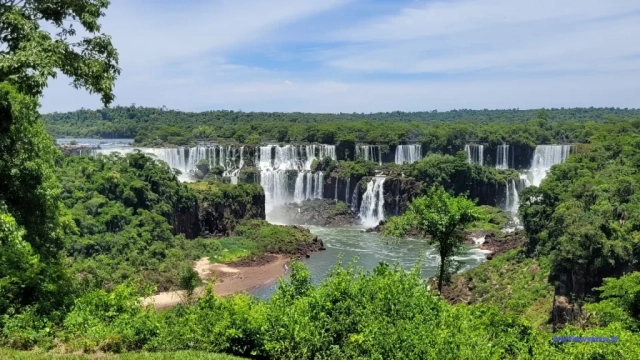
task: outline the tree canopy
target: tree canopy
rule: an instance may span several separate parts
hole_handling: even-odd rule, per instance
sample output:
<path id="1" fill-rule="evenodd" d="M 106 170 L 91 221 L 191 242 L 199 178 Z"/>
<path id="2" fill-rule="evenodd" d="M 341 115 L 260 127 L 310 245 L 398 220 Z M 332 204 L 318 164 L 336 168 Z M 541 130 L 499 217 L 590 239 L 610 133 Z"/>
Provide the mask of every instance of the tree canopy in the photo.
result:
<path id="1" fill-rule="evenodd" d="M 400 216 L 391 218 L 384 228 L 384 234 L 398 237 L 403 236 L 410 229 L 418 230 L 423 237 L 428 237 L 429 243 L 436 247 L 440 256 L 440 263 L 438 277 L 438 290 L 442 293 L 442 286 L 451 275 L 457 271 L 452 257 L 458 255 L 462 252 L 464 244 L 464 226 L 473 222 L 479 218 L 479 213 L 474 203 L 463 196 L 453 197 L 441 187 L 433 187 L 426 196 L 415 198 L 410 204 L 406 212 Z"/>
<path id="2" fill-rule="evenodd" d="M 108 105 L 114 100 L 113 85 L 120 72 L 118 65 L 118 54 L 108 35 L 100 33 L 101 27 L 99 22 L 110 2 L 106 0 L 26 0 L 22 1 L 10 0 L 0 0 L 0 42 L 5 46 L 0 52 L 0 82 L 8 82 L 16 86 L 19 92 L 32 96 L 39 96 L 47 85 L 49 79 L 57 76 L 58 71 L 72 79 L 72 86 L 100 94 L 104 104 Z M 58 33 L 53 34 L 41 25 L 45 25 Z M 79 31 L 85 32 L 90 36 L 80 36 Z M 74 26 L 80 24 L 79 29 Z"/>

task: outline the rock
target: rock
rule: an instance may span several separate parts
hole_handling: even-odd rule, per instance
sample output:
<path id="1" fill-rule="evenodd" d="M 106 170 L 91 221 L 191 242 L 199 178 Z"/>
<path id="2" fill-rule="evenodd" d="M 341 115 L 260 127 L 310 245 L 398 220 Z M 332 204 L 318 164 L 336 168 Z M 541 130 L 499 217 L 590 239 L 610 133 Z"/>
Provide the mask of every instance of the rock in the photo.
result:
<path id="1" fill-rule="evenodd" d="M 342 226 L 355 225 L 361 223 L 358 214 L 353 211 L 345 204 L 339 205 L 333 199 L 314 199 L 312 200 L 306 200 L 300 203 L 291 203 L 274 210 L 273 216 L 287 223 L 295 225 L 335 226 Z"/>
<path id="2" fill-rule="evenodd" d="M 473 232 L 467 232 L 466 237 L 466 244 L 475 244 L 474 238 L 478 238 L 480 234 L 484 234 L 484 242 L 477 245 L 480 249 L 492 251 L 487 257 L 487 261 L 496 256 L 514 249 L 522 248 L 525 245 L 525 235 L 519 232 L 508 234 L 503 237 L 498 237 L 495 233 L 484 231 L 481 232 L 475 231 Z"/>
<path id="3" fill-rule="evenodd" d="M 570 323 L 580 318 L 581 314 L 581 308 L 576 304 L 570 304 L 568 297 L 556 295 L 554 296 L 553 309 L 552 311 L 553 315 L 553 325 L 554 331 L 564 328 L 567 323 Z"/>

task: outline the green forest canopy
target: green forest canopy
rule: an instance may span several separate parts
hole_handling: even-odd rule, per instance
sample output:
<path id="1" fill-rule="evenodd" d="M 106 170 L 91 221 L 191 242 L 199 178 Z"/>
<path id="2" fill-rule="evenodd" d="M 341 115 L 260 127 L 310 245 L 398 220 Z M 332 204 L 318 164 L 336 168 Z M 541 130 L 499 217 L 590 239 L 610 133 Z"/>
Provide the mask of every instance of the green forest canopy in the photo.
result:
<path id="1" fill-rule="evenodd" d="M 611 122 L 640 118 L 640 109 L 588 108 L 537 110 L 456 110 L 444 112 L 396 112 L 365 114 L 346 114 L 276 113 L 221 111 L 212 111 L 196 113 L 154 108 L 132 106 L 128 107 L 119 106 L 95 111 L 82 109 L 72 112 L 47 114 L 42 116 L 49 133 L 56 137 L 136 138 L 136 143 L 143 145 L 187 145 L 199 140 L 239 143 L 280 142 L 311 142 L 332 144 L 347 139 L 360 142 L 393 145 L 414 141 L 432 143 L 440 141 L 459 142 L 527 143 L 532 144 L 582 142 L 585 138 L 583 131 L 595 122 Z"/>

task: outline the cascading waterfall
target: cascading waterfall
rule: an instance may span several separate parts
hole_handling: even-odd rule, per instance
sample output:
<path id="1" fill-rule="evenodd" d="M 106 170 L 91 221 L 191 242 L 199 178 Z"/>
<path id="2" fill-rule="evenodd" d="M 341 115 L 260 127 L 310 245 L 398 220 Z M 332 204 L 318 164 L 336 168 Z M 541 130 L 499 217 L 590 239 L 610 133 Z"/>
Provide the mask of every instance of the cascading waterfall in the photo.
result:
<path id="1" fill-rule="evenodd" d="M 117 148 L 99 149 L 94 152 L 94 155 L 101 154 L 107 154 L 118 152 L 124 155 L 138 151 L 154 156 L 158 159 L 168 164 L 170 168 L 179 170 L 182 174 L 178 177 L 182 181 L 192 181 L 192 175 L 197 170 L 196 166 L 203 160 L 207 162 L 210 167 L 221 166 L 224 170 L 223 176 L 231 177 L 232 183 L 237 183 L 237 177 L 244 164 L 244 146 L 240 147 L 238 152 L 238 148 L 233 146 L 207 145 L 203 146 L 168 148 Z"/>
<path id="2" fill-rule="evenodd" d="M 359 192 L 356 185 L 356 189 L 354 189 L 351 200 L 351 209 L 352 211 L 356 211 L 358 204 L 358 196 Z"/>
<path id="3" fill-rule="evenodd" d="M 520 227 L 520 221 L 518 216 L 519 202 L 519 196 L 518 192 L 527 187 L 532 186 L 539 186 L 553 165 L 560 164 L 566 160 L 571 150 L 571 145 L 538 145 L 535 150 L 529 170 L 520 174 L 519 180 L 509 180 L 506 185 L 504 205 L 504 210 L 509 212 L 513 215 L 514 229 Z"/>
<path id="4" fill-rule="evenodd" d="M 507 181 L 505 185 L 506 189 L 505 203 L 504 210 L 509 212 L 514 216 L 518 213 L 519 205 L 520 205 L 518 191 L 515 180 L 512 179 Z"/>
<path id="5" fill-rule="evenodd" d="M 567 159 L 572 147 L 571 145 L 538 145 L 535 150 L 529 171 L 528 171 L 526 179 L 534 186 L 539 186 L 553 165 L 563 163 Z"/>
<path id="6" fill-rule="evenodd" d="M 380 146 L 372 145 L 356 145 L 356 156 L 362 158 L 367 161 L 379 162 L 377 163 L 382 166 L 382 154 Z"/>
<path id="7" fill-rule="evenodd" d="M 324 173 L 320 171 L 319 171 L 314 174 L 314 182 L 315 186 L 314 191 L 314 198 L 318 199 L 322 199 L 323 197 L 323 192 L 324 188 L 323 183 L 324 185 L 323 176 L 324 178 Z"/>
<path id="8" fill-rule="evenodd" d="M 484 153 L 483 155 L 484 149 L 484 145 L 479 145 L 474 144 L 470 145 L 465 145 L 464 150 L 465 151 L 467 155 L 467 159 L 468 163 L 473 164 L 483 165 Z"/>
<path id="9" fill-rule="evenodd" d="M 398 145 L 396 149 L 395 158 L 395 163 L 399 165 L 406 164 L 410 164 L 419 161 L 422 157 L 422 150 L 421 145 L 417 144 L 411 145 Z"/>
<path id="10" fill-rule="evenodd" d="M 268 213 L 276 206 L 284 204 L 291 201 L 300 202 L 308 199 L 323 198 L 324 188 L 324 172 L 311 172 L 311 166 L 314 160 L 321 160 L 327 157 L 337 160 L 335 146 L 331 145 L 306 145 L 302 146 L 290 145 L 282 146 L 268 145 L 260 147 L 259 157 L 257 163 L 260 174 L 260 184 L 264 187 L 266 201 L 265 208 Z M 292 171 L 297 173 L 294 188 L 290 190 L 287 173 Z"/>
<path id="11" fill-rule="evenodd" d="M 350 176 L 347 180 L 345 191 L 345 203 L 350 204 L 349 191 L 350 193 Z"/>
<path id="12" fill-rule="evenodd" d="M 369 226 L 376 226 L 380 221 L 384 219 L 384 204 L 383 185 L 386 178 L 382 176 L 376 176 L 367 183 L 367 189 L 363 195 L 360 210 L 360 217 L 364 225 Z"/>
<path id="13" fill-rule="evenodd" d="M 503 144 L 504 145 L 499 145 L 497 148 L 496 159 L 496 168 L 499 169 L 509 169 L 510 167 L 510 159 L 509 155 L 510 155 L 509 151 L 510 149 L 509 145 Z"/>

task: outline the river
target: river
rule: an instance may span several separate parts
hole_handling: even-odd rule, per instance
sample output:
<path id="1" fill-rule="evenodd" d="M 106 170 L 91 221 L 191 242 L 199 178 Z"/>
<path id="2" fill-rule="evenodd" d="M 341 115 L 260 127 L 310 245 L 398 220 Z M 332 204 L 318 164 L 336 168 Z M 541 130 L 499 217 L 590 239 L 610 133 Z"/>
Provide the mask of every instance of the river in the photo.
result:
<path id="1" fill-rule="evenodd" d="M 333 228 L 309 226 L 310 231 L 324 241 L 327 250 L 313 253 L 310 258 L 303 260 L 311 272 L 312 282 L 316 284 L 326 277 L 330 270 L 338 263 L 340 256 L 342 256 L 342 262 L 345 266 L 357 257 L 357 265 L 362 267 L 366 270 L 371 270 L 381 261 L 392 263 L 397 262 L 409 271 L 421 260 L 421 273 L 426 278 L 431 278 L 436 272 L 439 258 L 435 249 L 427 245 L 424 240 L 408 239 L 395 240 L 384 237 L 376 233 L 365 233 L 363 227 L 343 227 Z M 473 268 L 486 260 L 487 251 L 470 246 L 466 254 L 456 259 L 463 262 L 464 266 L 463 270 Z M 278 282 L 274 282 L 253 290 L 253 294 L 260 298 L 267 298 L 274 294 Z"/>

